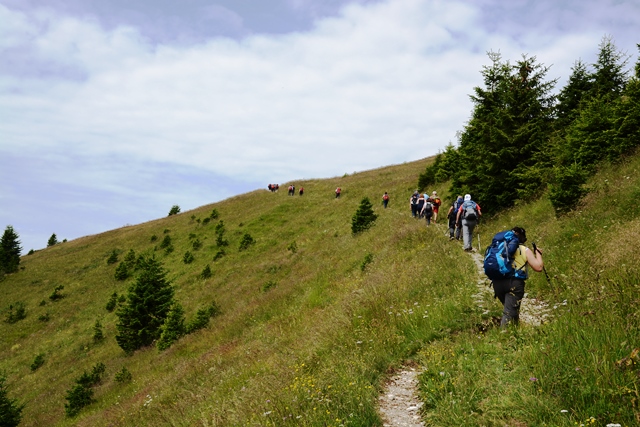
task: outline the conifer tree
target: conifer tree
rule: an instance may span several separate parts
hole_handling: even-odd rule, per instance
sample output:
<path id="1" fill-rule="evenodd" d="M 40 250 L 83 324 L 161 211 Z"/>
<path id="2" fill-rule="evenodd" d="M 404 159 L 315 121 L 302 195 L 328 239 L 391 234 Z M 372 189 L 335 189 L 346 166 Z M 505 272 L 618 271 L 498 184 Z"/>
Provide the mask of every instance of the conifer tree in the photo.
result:
<path id="1" fill-rule="evenodd" d="M 604 37 L 601 43 L 597 61 L 594 65 L 593 83 L 588 100 L 581 109 L 579 115 L 568 127 L 566 131 L 566 138 L 562 143 L 562 164 L 569 165 L 575 162 L 592 174 L 598 162 L 605 159 L 612 160 L 616 159 L 628 149 L 626 142 L 617 138 L 617 130 L 621 119 L 619 106 L 622 101 L 621 96 L 626 87 L 627 73 L 624 69 L 627 62 L 626 56 L 619 52 L 609 37 Z"/>
<path id="2" fill-rule="evenodd" d="M 12 273 L 17 272 L 20 261 L 21 251 L 22 249 L 20 244 L 19 237 L 11 225 L 6 227 L 6 228 L 0 240 L 0 275 L 3 273 Z"/>
<path id="3" fill-rule="evenodd" d="M 377 218 L 377 215 L 373 212 L 373 207 L 368 197 L 364 197 L 361 202 L 356 212 L 352 218 L 352 233 L 356 234 L 366 230 L 371 227 Z"/>
<path id="4" fill-rule="evenodd" d="M 141 347 L 149 345 L 160 336 L 160 329 L 166 318 L 173 303 L 174 290 L 166 278 L 166 273 L 162 267 L 161 263 L 152 257 L 141 260 L 141 271 L 136 280 L 129 288 L 125 304 L 118 309 L 116 313 L 118 317 L 116 341 L 125 352 L 130 353 Z"/>
<path id="5" fill-rule="evenodd" d="M 157 348 L 162 351 L 168 348 L 176 341 L 186 334 L 184 310 L 180 304 L 176 302 L 171 308 L 164 323 L 161 328 L 160 337 L 157 342 Z"/>
<path id="6" fill-rule="evenodd" d="M 53 233 L 50 237 L 47 243 L 47 247 L 53 246 L 57 244 L 58 242 L 57 237 L 55 233 Z"/>
<path id="7" fill-rule="evenodd" d="M 9 398 L 7 388 L 5 384 L 6 378 L 4 375 L 0 374 L 0 426 L 13 427 L 18 426 L 22 417 L 21 413 L 25 405 L 19 405 L 16 399 Z"/>
<path id="8" fill-rule="evenodd" d="M 528 197 L 537 192 L 544 184 L 544 171 L 542 165 L 551 164 L 550 152 L 547 148 L 551 127 L 555 96 L 550 93 L 556 80 L 546 81 L 547 68 L 536 62 L 535 57 L 524 57 L 513 65 L 503 61 L 498 53 L 489 53 L 492 65 L 483 69 L 484 88 L 476 87 L 472 100 L 475 105 L 471 120 L 459 136 L 460 167 L 456 170 L 452 178 L 451 193 L 471 193 L 474 199 L 482 204 L 484 212 L 491 213 L 514 204 L 517 199 Z M 483 200 L 492 202 L 483 205 Z"/>

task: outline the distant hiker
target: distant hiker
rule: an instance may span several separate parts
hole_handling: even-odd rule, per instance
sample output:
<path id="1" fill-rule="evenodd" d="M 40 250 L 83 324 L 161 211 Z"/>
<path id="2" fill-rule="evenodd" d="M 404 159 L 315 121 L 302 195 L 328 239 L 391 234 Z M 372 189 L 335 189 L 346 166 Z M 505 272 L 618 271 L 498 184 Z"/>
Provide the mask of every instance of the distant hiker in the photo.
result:
<path id="1" fill-rule="evenodd" d="M 425 218 L 427 226 L 430 226 L 431 221 L 433 216 L 434 216 L 434 206 L 431 198 L 427 198 L 424 202 L 423 207 L 421 211 L 421 215 Z"/>
<path id="2" fill-rule="evenodd" d="M 425 199 L 421 193 L 418 197 L 418 198 L 416 206 L 416 211 L 419 219 L 423 218 L 423 210 L 425 202 Z"/>
<path id="3" fill-rule="evenodd" d="M 464 250 L 469 252 L 473 250 L 472 242 L 473 235 L 473 231 L 478 222 L 478 220 L 481 215 L 481 209 L 479 205 L 471 199 L 470 195 L 466 193 L 464 200 L 457 213 L 456 221 L 458 222 L 461 220 L 462 225 L 463 243 Z"/>
<path id="4" fill-rule="evenodd" d="M 279 189 L 279 184 L 275 184 L 275 190 L 273 191 L 277 192 Z"/>
<path id="5" fill-rule="evenodd" d="M 304 188 L 302 187 L 301 186 L 299 190 L 299 194 L 301 197 L 304 193 Z"/>
<path id="6" fill-rule="evenodd" d="M 386 191 L 382 197 L 382 202 L 385 209 L 387 208 L 389 200 L 389 196 L 387 192 Z"/>
<path id="7" fill-rule="evenodd" d="M 410 201 L 409 199 L 412 215 L 412 217 L 416 218 L 418 214 L 417 210 L 417 206 L 419 195 L 417 189 L 410 198 Z"/>
<path id="8" fill-rule="evenodd" d="M 532 251 L 523 244 L 526 242 L 526 231 L 520 227 L 515 227 L 511 230 L 517 235 L 518 246 L 514 253 L 513 262 L 513 272 L 511 277 L 496 280 L 492 280 L 495 296 L 503 305 L 503 314 L 500 325 L 503 329 L 511 323 L 517 325 L 519 322 L 519 315 L 521 303 L 525 292 L 525 281 L 528 277 L 527 265 L 537 272 L 543 271 L 544 265 L 542 257 L 542 251 L 534 245 L 534 251 Z"/>
<path id="9" fill-rule="evenodd" d="M 450 240 L 454 240 L 454 231 L 455 233 L 455 239 L 460 241 L 461 227 L 461 223 L 457 219 L 457 213 L 459 209 L 463 203 L 463 197 L 460 195 L 458 195 L 457 199 L 453 202 L 447 214 L 449 222 L 449 232 Z"/>
<path id="10" fill-rule="evenodd" d="M 339 187 L 337 187 L 335 191 L 335 197 L 338 198 L 340 197 L 341 193 L 341 188 Z"/>
<path id="11" fill-rule="evenodd" d="M 295 193 L 295 187 L 292 185 L 291 184 L 288 188 L 288 194 L 289 196 L 293 196 Z"/>
<path id="12" fill-rule="evenodd" d="M 268 190 L 272 192 L 273 192 L 273 186 L 272 184 L 268 184 Z"/>
<path id="13" fill-rule="evenodd" d="M 437 221 L 439 207 L 441 206 L 441 199 L 437 196 L 437 192 L 433 190 L 432 194 L 431 199 L 433 206 L 433 219 L 434 225 Z"/>

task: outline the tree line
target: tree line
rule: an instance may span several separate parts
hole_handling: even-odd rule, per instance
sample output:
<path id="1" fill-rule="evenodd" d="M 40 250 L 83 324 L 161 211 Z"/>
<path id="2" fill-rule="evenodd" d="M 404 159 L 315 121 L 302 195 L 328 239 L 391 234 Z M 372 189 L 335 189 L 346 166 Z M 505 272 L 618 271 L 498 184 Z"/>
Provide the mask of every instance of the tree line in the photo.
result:
<path id="1" fill-rule="evenodd" d="M 474 88 L 471 98 L 473 105 L 471 117 L 457 136 L 457 147 L 450 143 L 419 176 L 418 187 L 423 189 L 433 184 L 449 181 L 451 194 L 471 193 L 474 199 L 482 203 L 484 213 L 494 214 L 519 202 L 547 194 L 558 216 L 575 209 L 588 190 L 584 185 L 603 162 L 616 162 L 640 145 L 640 60 L 636 63 L 633 75 L 626 69 L 629 56 L 617 49 L 611 37 L 606 36 L 601 40 L 597 61 L 589 66 L 579 59 L 575 62 L 567 84 L 556 95 L 553 91 L 558 79 L 547 79 L 549 67 L 537 62 L 535 56 L 524 56 L 513 64 L 503 59 L 499 53 L 489 52 L 490 65 L 482 68 L 483 86 Z"/>

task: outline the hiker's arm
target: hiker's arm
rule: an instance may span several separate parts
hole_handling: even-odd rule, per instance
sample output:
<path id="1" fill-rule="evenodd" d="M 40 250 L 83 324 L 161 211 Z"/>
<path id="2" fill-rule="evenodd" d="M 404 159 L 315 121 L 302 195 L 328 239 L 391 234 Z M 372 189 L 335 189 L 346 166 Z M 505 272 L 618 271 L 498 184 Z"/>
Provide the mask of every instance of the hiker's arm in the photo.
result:
<path id="1" fill-rule="evenodd" d="M 525 252 L 528 263 L 534 271 L 539 272 L 543 271 L 544 266 L 541 253 L 539 249 L 535 253 L 528 248 L 527 248 Z"/>

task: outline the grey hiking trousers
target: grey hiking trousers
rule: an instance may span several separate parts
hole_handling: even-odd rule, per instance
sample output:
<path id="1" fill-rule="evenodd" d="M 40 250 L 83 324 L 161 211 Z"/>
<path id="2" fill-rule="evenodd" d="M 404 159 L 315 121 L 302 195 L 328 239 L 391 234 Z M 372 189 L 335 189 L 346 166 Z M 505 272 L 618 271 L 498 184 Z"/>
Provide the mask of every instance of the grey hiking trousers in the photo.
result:
<path id="1" fill-rule="evenodd" d="M 525 292 L 525 281 L 522 279 L 511 278 L 509 279 L 497 280 L 493 281 L 494 293 L 496 298 L 498 298 L 503 305 L 503 315 L 501 321 L 501 328 L 505 327 L 510 323 L 517 325 L 519 322 L 519 315 L 521 303 Z"/>
<path id="2" fill-rule="evenodd" d="M 463 244 L 464 250 L 471 250 L 473 245 L 473 231 L 477 223 L 476 221 L 467 221 L 466 219 L 462 219 Z"/>

